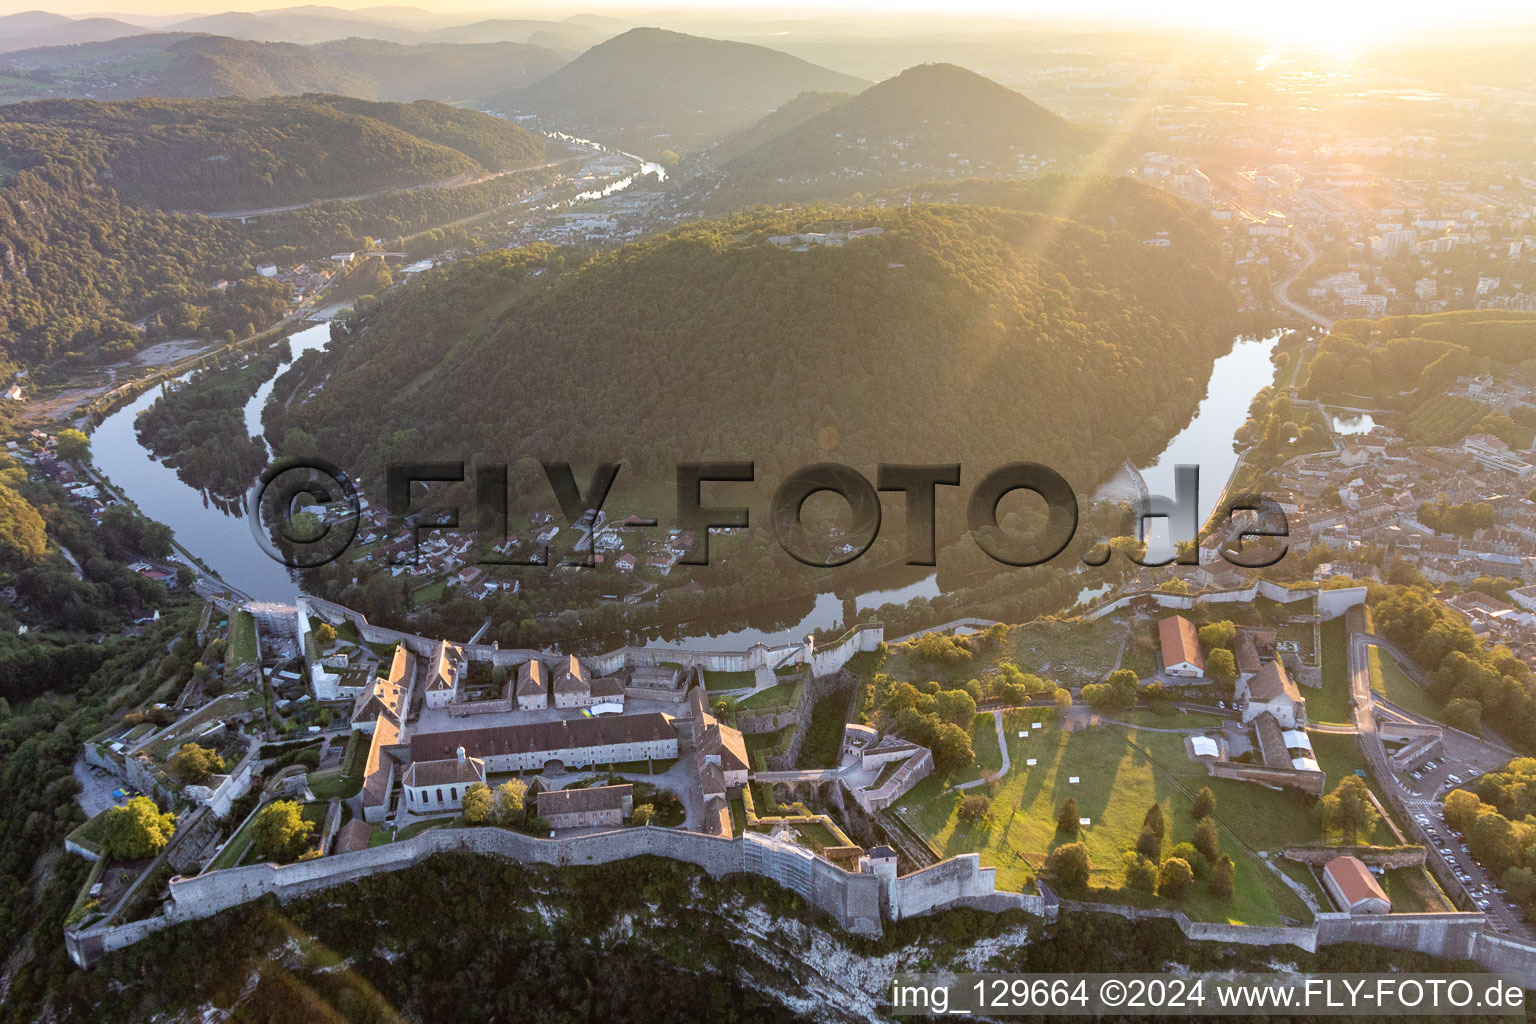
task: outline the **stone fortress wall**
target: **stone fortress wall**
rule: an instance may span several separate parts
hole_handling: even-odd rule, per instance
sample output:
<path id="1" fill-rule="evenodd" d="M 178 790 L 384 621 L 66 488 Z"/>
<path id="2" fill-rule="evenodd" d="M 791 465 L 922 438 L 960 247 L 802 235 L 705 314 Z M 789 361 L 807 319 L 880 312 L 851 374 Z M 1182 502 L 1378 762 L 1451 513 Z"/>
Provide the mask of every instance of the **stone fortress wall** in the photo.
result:
<path id="1" fill-rule="evenodd" d="M 833 675 L 857 653 L 874 651 L 884 639 L 884 626 L 876 623 L 856 625 L 837 642 L 824 648 L 814 648 L 805 641 L 771 646 L 758 643 L 744 651 L 734 652 L 628 646 L 582 659 L 596 677 L 617 675 L 636 666 L 681 665 L 685 670 L 700 669 L 709 671 L 736 672 L 809 664 L 813 678 Z M 298 613 L 336 625 L 344 621 L 352 623 L 364 641 L 376 644 L 402 644 L 409 651 L 427 658 L 436 650 L 438 640 L 370 624 L 359 611 L 309 595 L 298 597 Z M 459 644 L 468 660 L 486 662 L 499 667 L 512 668 L 534 658 L 548 658 L 558 653 L 551 650 L 504 648 L 491 644 Z"/>
<path id="2" fill-rule="evenodd" d="M 261 864 L 172 880 L 170 902 L 163 913 L 140 921 L 66 932 L 66 946 L 76 963 L 86 967 L 108 952 L 136 943 L 155 931 L 178 922 L 201 919 L 269 893 L 284 901 L 377 873 L 414 866 L 439 853 L 477 853 L 520 862 L 559 865 L 593 865 L 649 854 L 693 863 L 716 878 L 743 871 L 763 875 L 799 893 L 853 934 L 880 935 L 883 920 L 901 920 L 960 906 L 998 912 L 1015 908 L 1050 921 L 1062 912 L 1111 913 L 1137 920 L 1171 919 L 1190 940 L 1261 946 L 1290 944 L 1308 951 L 1339 942 L 1356 942 L 1475 961 L 1487 970 L 1516 975 L 1528 986 L 1536 987 L 1536 945 L 1493 934 L 1482 914 L 1457 912 L 1352 916 L 1344 913 L 1321 913 L 1307 926 L 1265 927 L 1194 921 L 1178 910 L 1136 908 L 1062 900 L 1043 886 L 1041 895 L 995 891 L 995 869 L 982 867 L 976 854 L 961 855 L 897 879 L 847 871 L 806 850 L 753 834 L 731 840 L 678 830 L 642 827 L 550 840 L 494 828 L 428 830 L 406 841 L 282 866 Z"/>
<path id="3" fill-rule="evenodd" d="M 1192 594 L 1179 594 L 1155 590 L 1125 595 L 1084 613 L 1083 618 L 1092 621 L 1116 612 L 1140 600 L 1151 600 L 1161 608 L 1187 610 L 1203 604 L 1249 603 L 1259 596 L 1283 604 L 1316 599 L 1319 619 L 1328 620 L 1342 615 L 1351 607 L 1365 603 L 1366 587 L 1352 587 L 1332 589 L 1315 587 L 1291 588 L 1260 578 L 1248 587 L 1229 591 L 1214 591 Z"/>

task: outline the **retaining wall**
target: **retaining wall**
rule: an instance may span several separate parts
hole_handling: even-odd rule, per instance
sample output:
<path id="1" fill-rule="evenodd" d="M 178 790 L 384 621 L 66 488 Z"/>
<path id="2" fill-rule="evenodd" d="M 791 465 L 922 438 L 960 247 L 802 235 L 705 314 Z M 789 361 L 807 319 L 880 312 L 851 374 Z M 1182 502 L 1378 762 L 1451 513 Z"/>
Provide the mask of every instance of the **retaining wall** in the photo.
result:
<path id="1" fill-rule="evenodd" d="M 831 675 L 857 653 L 875 650 L 885 638 L 882 624 L 860 624 L 833 645 L 814 651 L 808 643 L 800 642 L 771 646 L 758 643 L 744 651 L 728 652 L 628 646 L 582 659 L 596 676 L 619 675 L 625 668 L 669 663 L 711 671 L 752 671 L 760 667 L 776 668 L 786 664 L 810 664 L 814 675 Z M 414 653 L 428 657 L 436 650 L 437 640 L 370 624 L 362 613 L 339 604 L 308 595 L 298 597 L 297 612 L 335 624 L 351 622 L 365 642 L 380 644 L 401 644 Z M 500 648 L 490 644 L 466 644 L 461 646 L 466 659 L 510 668 L 536 657 L 548 657 L 559 652 L 527 649 Z"/>
<path id="2" fill-rule="evenodd" d="M 1271 767 L 1234 761 L 1210 761 L 1207 766 L 1209 776 L 1252 782 L 1277 788 L 1293 788 L 1314 796 L 1323 796 L 1327 778 L 1324 773 Z"/>
<path id="3" fill-rule="evenodd" d="M 1421 847 L 1406 849 L 1386 849 L 1358 848 L 1350 849 L 1314 847 L 1291 847 L 1283 850 L 1283 856 L 1291 861 L 1312 865 L 1323 865 L 1345 853 L 1358 858 L 1368 865 L 1390 868 L 1423 866 L 1425 859 L 1425 850 Z"/>
<path id="4" fill-rule="evenodd" d="M 1267 580 L 1258 580 L 1249 587 L 1230 591 L 1212 591 L 1195 594 L 1177 594 L 1154 590 L 1126 595 L 1083 614 L 1083 619 L 1095 620 L 1122 609 L 1138 599 L 1149 599 L 1162 608 L 1188 610 L 1202 604 L 1248 603 L 1261 596 L 1279 603 L 1287 604 L 1305 600 L 1316 600 L 1320 619 L 1327 620 L 1341 616 L 1351 607 L 1365 603 L 1366 587 L 1356 587 L 1335 589 L 1309 588 L 1291 589 Z"/>

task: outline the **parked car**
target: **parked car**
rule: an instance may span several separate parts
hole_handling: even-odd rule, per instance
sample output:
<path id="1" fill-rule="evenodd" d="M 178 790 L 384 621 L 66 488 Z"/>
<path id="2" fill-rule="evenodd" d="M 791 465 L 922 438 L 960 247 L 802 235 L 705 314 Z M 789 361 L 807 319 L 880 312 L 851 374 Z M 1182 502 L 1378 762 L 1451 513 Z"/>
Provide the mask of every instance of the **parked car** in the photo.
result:
<path id="1" fill-rule="evenodd" d="M 1458 776 L 1453 774 L 1446 777 L 1448 781 L 1456 785 L 1462 784 L 1463 780 Z"/>
<path id="2" fill-rule="evenodd" d="M 1422 773 L 1415 771 L 1410 773 L 1411 778 L 1417 781 L 1422 779 Z"/>
<path id="3" fill-rule="evenodd" d="M 112 791 L 112 796 L 115 801 L 122 801 L 128 794 L 122 789 L 116 789 Z"/>

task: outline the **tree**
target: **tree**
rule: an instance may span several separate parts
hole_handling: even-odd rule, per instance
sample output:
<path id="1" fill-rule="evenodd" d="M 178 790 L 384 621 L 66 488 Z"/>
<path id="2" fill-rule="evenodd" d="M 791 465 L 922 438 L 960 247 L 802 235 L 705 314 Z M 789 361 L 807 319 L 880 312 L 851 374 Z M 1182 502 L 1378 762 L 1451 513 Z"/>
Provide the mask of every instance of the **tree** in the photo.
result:
<path id="1" fill-rule="evenodd" d="M 329 623 L 321 622 L 313 631 L 316 642 L 323 648 L 327 647 L 336 642 L 338 638 L 338 634 L 335 628 Z"/>
<path id="2" fill-rule="evenodd" d="M 146 796 L 138 796 L 108 810 L 102 826 L 103 848 L 114 858 L 128 860 L 144 859 L 155 856 L 167 845 L 175 830 L 176 814 L 169 812 L 160 812 L 153 800 Z"/>
<path id="3" fill-rule="evenodd" d="M 465 820 L 472 824 L 484 824 L 490 817 L 493 806 L 493 796 L 489 787 L 484 782 L 476 782 L 467 787 L 462 800 L 462 814 Z"/>
<path id="4" fill-rule="evenodd" d="M 647 825 L 653 818 L 655 809 L 653 804 L 647 803 L 634 807 L 632 811 L 631 819 L 634 825 Z"/>
<path id="5" fill-rule="evenodd" d="M 972 795 L 966 797 L 962 800 L 957 812 L 959 819 L 969 822 L 977 822 L 986 817 L 990 807 L 990 800 L 984 795 Z"/>
<path id="6" fill-rule="evenodd" d="M 1236 681 L 1238 673 L 1234 654 L 1230 650 L 1218 649 L 1207 654 L 1205 662 L 1206 674 L 1215 683 L 1222 686 L 1230 686 Z"/>
<path id="7" fill-rule="evenodd" d="M 1091 871 L 1091 866 L 1086 848 L 1080 841 L 1061 845 L 1051 851 L 1046 860 L 1046 869 L 1064 891 L 1077 892 L 1086 887 Z"/>
<path id="8" fill-rule="evenodd" d="M 1355 775 L 1346 775 L 1331 792 L 1319 802 L 1319 811 L 1323 827 L 1339 831 L 1348 838 L 1349 843 L 1354 844 L 1361 832 L 1369 833 L 1381 819 L 1370 797 L 1369 791 L 1364 781 Z"/>
<path id="9" fill-rule="evenodd" d="M 1231 900 L 1235 892 L 1235 866 L 1231 857 L 1223 854 L 1216 863 L 1210 879 L 1210 888 L 1213 895 L 1218 899 L 1224 901 Z"/>
<path id="10" fill-rule="evenodd" d="M 1066 709 L 1070 707 L 1072 703 L 1072 697 L 1070 691 L 1064 688 L 1058 687 L 1054 690 L 1053 697 L 1054 701 L 1058 709 Z"/>
<path id="11" fill-rule="evenodd" d="M 1173 845 L 1167 852 L 1167 857 L 1179 859 L 1187 863 L 1197 876 L 1203 876 L 1208 869 L 1209 863 L 1190 842 L 1180 842 Z"/>
<path id="12" fill-rule="evenodd" d="M 1075 798 L 1069 796 L 1062 804 L 1058 812 L 1057 823 L 1058 831 L 1071 835 L 1076 835 L 1080 826 L 1080 816 Z"/>
<path id="13" fill-rule="evenodd" d="M 1444 820 L 1452 830 L 1467 834 L 1483 803 L 1477 795 L 1465 790 L 1453 790 L 1446 795 L 1444 802 Z"/>
<path id="14" fill-rule="evenodd" d="M 1149 826 L 1143 826 L 1136 845 L 1137 853 L 1154 862 L 1161 860 L 1162 848 L 1162 837 Z"/>
<path id="15" fill-rule="evenodd" d="M 291 800 L 279 800 L 268 804 L 257 816 L 252 825 L 252 846 L 259 858 L 285 863 L 295 860 L 303 853 L 315 828 L 315 823 L 303 819 L 300 804 Z"/>
<path id="16" fill-rule="evenodd" d="M 1159 803 L 1154 802 L 1148 807 L 1143 820 L 1143 827 L 1151 830 L 1161 839 L 1165 837 L 1166 829 L 1163 809 Z"/>
<path id="17" fill-rule="evenodd" d="M 1182 899 L 1193 881 L 1193 872 L 1188 862 L 1180 858 L 1171 857 L 1162 863 L 1158 878 L 1157 893 L 1162 896 L 1176 901 Z"/>
<path id="18" fill-rule="evenodd" d="M 47 549 L 46 526 L 40 514 L 20 493 L 8 486 L 0 484 L 0 559 L 11 565 L 19 567 L 33 565 L 42 559 Z"/>
<path id="19" fill-rule="evenodd" d="M 1215 795 L 1208 786 L 1201 788 L 1194 799 L 1192 809 L 1192 816 L 1197 820 L 1210 816 L 1214 813 L 1216 806 Z"/>
<path id="20" fill-rule="evenodd" d="M 1155 892 L 1158 878 L 1157 862 L 1137 853 L 1127 853 L 1126 860 L 1125 884 L 1128 889 L 1149 894 Z"/>
<path id="21" fill-rule="evenodd" d="M 499 821 L 510 822 L 524 816 L 526 797 L 528 786 L 522 779 L 514 777 L 499 785 L 495 792 L 495 816 Z"/>
<path id="22" fill-rule="evenodd" d="M 1221 856 L 1215 820 L 1207 816 L 1199 821 L 1196 828 L 1193 845 L 1208 862 L 1215 864 Z"/>
<path id="23" fill-rule="evenodd" d="M 1476 699 L 1457 697 L 1447 702 L 1442 711 L 1443 719 L 1446 724 L 1475 736 L 1481 736 L 1481 720 L 1482 706 Z"/>
<path id="24" fill-rule="evenodd" d="M 1236 635 L 1236 626 L 1229 620 L 1220 620 L 1200 627 L 1198 631 L 1198 640 L 1207 652 L 1213 652 L 1219 649 L 1226 649 L 1230 650 Z"/>
<path id="25" fill-rule="evenodd" d="M 941 691 L 933 696 L 935 710 L 940 719 L 954 724 L 967 730 L 975 720 L 977 711 L 975 699 L 964 689 Z"/>
<path id="26" fill-rule="evenodd" d="M 67 461 L 74 462 L 87 461 L 90 456 L 90 441 L 86 434 L 75 428 L 65 428 L 56 435 L 56 450 L 59 457 Z"/>
<path id="27" fill-rule="evenodd" d="M 223 773 L 226 768 L 225 761 L 215 751 L 190 742 L 185 744 L 170 759 L 169 766 L 171 774 L 187 785 L 202 784 L 213 774 Z"/>
<path id="28" fill-rule="evenodd" d="M 951 722 L 940 722 L 932 734 L 932 750 L 935 768 L 941 775 L 949 775 L 970 765 L 975 760 L 969 732 Z"/>

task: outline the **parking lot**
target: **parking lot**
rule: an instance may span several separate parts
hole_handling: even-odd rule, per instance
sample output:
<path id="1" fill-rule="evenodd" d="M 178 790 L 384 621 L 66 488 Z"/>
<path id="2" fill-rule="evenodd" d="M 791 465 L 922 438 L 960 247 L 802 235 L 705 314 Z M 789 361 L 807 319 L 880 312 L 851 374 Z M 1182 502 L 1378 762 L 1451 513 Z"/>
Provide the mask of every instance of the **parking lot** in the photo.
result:
<path id="1" fill-rule="evenodd" d="M 1509 757 L 1485 745 L 1447 729 L 1442 742 L 1443 753 L 1427 759 L 1435 766 L 1424 771 L 1425 762 L 1421 762 L 1410 770 L 1396 773 L 1400 781 L 1409 794 L 1422 799 L 1442 799 L 1445 792 L 1460 785 L 1474 785 L 1477 776 L 1484 772 L 1497 769 L 1507 762 Z"/>
<path id="2" fill-rule="evenodd" d="M 81 784 L 81 791 L 77 799 L 87 819 L 111 807 L 114 802 L 113 791 L 124 787 L 123 782 L 99 768 L 85 764 L 84 759 L 77 759 L 73 767 L 74 778 Z"/>
<path id="3" fill-rule="evenodd" d="M 1524 921 L 1522 912 L 1510 902 L 1506 896 L 1467 851 L 1462 841 L 1445 825 L 1441 803 L 1428 801 L 1421 803 L 1410 803 L 1416 824 L 1429 840 L 1427 857 L 1440 859 L 1449 865 L 1471 902 L 1467 909 L 1474 907 L 1484 912 L 1499 933 L 1528 938 L 1536 935 L 1536 930 Z"/>

